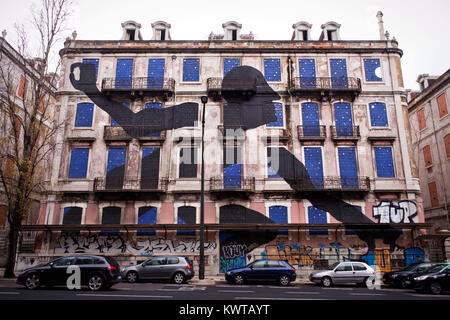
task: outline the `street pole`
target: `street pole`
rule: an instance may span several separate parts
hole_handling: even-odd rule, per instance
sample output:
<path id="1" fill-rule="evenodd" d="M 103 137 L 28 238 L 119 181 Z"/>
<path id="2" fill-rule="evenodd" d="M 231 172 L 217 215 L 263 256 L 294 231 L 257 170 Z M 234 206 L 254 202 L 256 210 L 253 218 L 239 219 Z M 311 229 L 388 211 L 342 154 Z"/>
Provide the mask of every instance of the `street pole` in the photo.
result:
<path id="1" fill-rule="evenodd" d="M 200 254 L 199 275 L 199 279 L 202 280 L 204 279 L 205 264 L 204 257 L 204 139 L 205 117 L 205 106 L 208 100 L 208 96 L 202 96 L 201 101 L 203 105 L 202 112 L 202 129 L 201 152 L 201 196 L 200 219 Z"/>

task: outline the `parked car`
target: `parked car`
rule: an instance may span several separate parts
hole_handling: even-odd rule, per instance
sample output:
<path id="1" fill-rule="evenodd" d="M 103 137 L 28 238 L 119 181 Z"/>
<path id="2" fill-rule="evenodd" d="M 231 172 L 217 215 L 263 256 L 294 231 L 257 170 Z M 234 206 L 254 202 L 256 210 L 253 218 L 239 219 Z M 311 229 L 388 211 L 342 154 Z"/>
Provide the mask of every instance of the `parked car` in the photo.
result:
<path id="1" fill-rule="evenodd" d="M 59 258 L 44 264 L 29 268 L 22 272 L 18 277 L 16 282 L 23 285 L 30 290 L 36 289 L 43 285 L 48 287 L 66 285 L 68 279 L 72 273 L 68 272 L 68 266 L 78 266 L 80 271 L 81 278 L 79 283 L 83 286 L 87 286 L 91 290 L 95 291 L 108 288 L 121 281 L 119 264 L 111 257 L 88 255 L 75 255 Z"/>
<path id="2" fill-rule="evenodd" d="M 230 270 L 225 273 L 225 280 L 230 283 L 234 283 L 241 286 L 244 282 L 259 281 L 268 281 L 277 282 L 283 286 L 287 286 L 290 282 L 295 281 L 296 277 L 295 268 L 286 262 L 281 260 L 258 260 L 249 264 L 245 267 Z"/>
<path id="3" fill-rule="evenodd" d="M 133 283 L 142 280 L 171 280 L 177 284 L 181 284 L 193 278 L 194 274 L 193 265 L 191 261 L 187 258 L 182 256 L 155 256 L 137 265 L 128 267 L 122 270 L 122 276 L 127 282 Z"/>
<path id="4" fill-rule="evenodd" d="M 450 290 L 450 263 L 441 263 L 427 270 L 423 273 L 412 278 L 411 286 L 417 291 L 429 291 L 434 294 L 439 294 L 443 291 Z"/>
<path id="5" fill-rule="evenodd" d="M 412 263 L 407 266 L 403 269 L 399 271 L 392 272 L 388 272 L 383 275 L 383 284 L 390 285 L 394 287 L 408 288 L 410 284 L 410 279 L 408 278 L 411 274 L 413 276 L 423 272 L 432 267 L 438 263 L 424 262 L 415 262 L 417 263 Z"/>
<path id="6" fill-rule="evenodd" d="M 326 287 L 330 287 L 334 284 L 341 283 L 352 283 L 365 284 L 368 279 L 374 279 L 375 273 L 374 269 L 368 265 L 362 262 L 337 262 L 332 265 L 326 270 L 315 271 L 311 273 L 309 278 L 311 282 L 321 284 Z"/>

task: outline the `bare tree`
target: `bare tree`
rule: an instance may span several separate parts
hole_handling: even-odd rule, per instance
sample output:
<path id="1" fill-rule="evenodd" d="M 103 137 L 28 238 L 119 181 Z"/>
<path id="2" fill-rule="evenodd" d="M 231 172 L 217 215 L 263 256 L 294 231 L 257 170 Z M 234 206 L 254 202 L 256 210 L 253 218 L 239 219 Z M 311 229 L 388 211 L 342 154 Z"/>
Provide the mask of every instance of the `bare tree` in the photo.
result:
<path id="1" fill-rule="evenodd" d="M 0 57 L 0 87 L 2 111 L 5 119 L 0 146 L 0 188 L 3 198 L 7 205 L 7 219 L 9 227 L 8 236 L 8 250 L 5 277 L 14 277 L 15 260 L 20 227 L 30 213 L 32 204 L 46 188 L 45 182 L 45 175 L 48 170 L 52 152 L 55 148 L 55 133 L 63 124 L 57 122 L 57 113 L 54 109 L 57 75 L 59 64 L 50 72 L 51 59 L 57 44 L 66 30 L 65 26 L 71 11 L 72 0 L 40 0 L 40 6 L 32 9 L 32 27 L 29 33 L 23 26 L 16 26 L 18 37 L 18 53 L 3 38 L 1 45 L 5 48 Z M 30 59 L 27 51 L 29 35 L 31 31 L 36 31 L 39 39 L 39 51 L 38 58 Z"/>

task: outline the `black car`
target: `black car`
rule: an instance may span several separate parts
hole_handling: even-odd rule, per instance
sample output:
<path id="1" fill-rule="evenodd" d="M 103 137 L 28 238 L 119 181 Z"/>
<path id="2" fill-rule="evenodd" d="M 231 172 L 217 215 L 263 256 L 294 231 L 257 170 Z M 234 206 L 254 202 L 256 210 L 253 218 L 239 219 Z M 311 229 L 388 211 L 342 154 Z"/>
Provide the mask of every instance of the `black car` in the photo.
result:
<path id="1" fill-rule="evenodd" d="M 417 274 L 421 273 L 432 267 L 438 263 L 424 262 L 415 262 L 417 263 L 412 263 L 403 269 L 399 271 L 392 272 L 388 272 L 383 275 L 383 284 L 390 285 L 394 287 L 409 288 L 409 281 L 408 276 Z"/>
<path id="2" fill-rule="evenodd" d="M 435 266 L 429 269 L 425 273 L 416 276 L 412 278 L 411 286 L 417 291 L 429 291 L 434 294 L 439 294 L 443 291 L 450 290 L 450 263 L 443 263 Z"/>
<path id="3" fill-rule="evenodd" d="M 94 291 L 109 288 L 113 285 L 121 281 L 120 270 L 119 264 L 111 257 L 87 255 L 77 255 L 73 256 L 68 256 L 56 259 L 47 263 L 27 269 L 19 275 L 16 282 L 23 285 L 30 290 L 39 288 L 42 285 L 49 287 L 62 285 L 66 286 L 69 278 L 74 272 L 67 269 L 72 266 L 79 266 L 80 274 L 80 285 L 85 286 Z"/>
<path id="4" fill-rule="evenodd" d="M 285 261 L 279 260 L 258 260 L 242 268 L 238 268 L 230 270 L 225 273 L 225 278 L 227 282 L 240 285 L 247 281 L 274 281 L 283 286 L 287 286 L 291 281 L 295 281 L 296 277 L 295 268 L 290 265 Z"/>

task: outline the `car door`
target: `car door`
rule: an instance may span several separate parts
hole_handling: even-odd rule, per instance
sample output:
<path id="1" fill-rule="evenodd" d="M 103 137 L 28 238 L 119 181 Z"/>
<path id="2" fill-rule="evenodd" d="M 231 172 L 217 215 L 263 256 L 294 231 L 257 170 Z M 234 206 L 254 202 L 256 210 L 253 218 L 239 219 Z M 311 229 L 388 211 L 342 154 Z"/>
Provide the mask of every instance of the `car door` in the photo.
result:
<path id="1" fill-rule="evenodd" d="M 162 277 L 166 279 L 170 279 L 174 273 L 180 266 L 180 262 L 178 257 L 168 257 L 165 264 L 163 265 L 162 266 Z"/>
<path id="2" fill-rule="evenodd" d="M 279 278 L 283 269 L 283 267 L 279 264 L 282 262 L 274 260 L 270 260 L 272 261 L 267 261 L 267 263 L 265 267 L 265 272 L 263 276 L 264 276 L 265 280 L 268 280 L 277 281 Z"/>
<path id="3" fill-rule="evenodd" d="M 144 279 L 158 279 L 162 278 L 163 274 L 163 267 L 166 263 L 166 257 L 156 257 L 149 260 L 143 264 L 142 274 Z"/>
<path id="4" fill-rule="evenodd" d="M 352 264 L 349 262 L 343 262 L 338 265 L 335 269 L 333 275 L 333 281 L 337 283 L 354 282 L 353 277 L 354 276 L 353 271 Z"/>
<path id="5" fill-rule="evenodd" d="M 67 268 L 75 263 L 75 257 L 73 256 L 68 256 L 55 261 L 52 266 L 51 269 L 49 276 L 51 279 L 51 283 L 57 285 L 66 285 L 67 277 L 68 279 L 69 274 L 67 274 Z"/>
<path id="6" fill-rule="evenodd" d="M 370 272 L 369 271 L 365 265 L 361 263 L 352 263 L 353 267 L 353 278 L 355 282 L 363 282 L 366 277 L 370 276 Z"/>
<path id="7" fill-rule="evenodd" d="M 89 277 L 93 272 L 98 265 L 94 265 L 94 259 L 93 257 L 83 256 L 77 256 L 75 263 L 80 269 L 81 276 L 81 280 L 82 284 L 87 283 Z"/>
<path id="8" fill-rule="evenodd" d="M 249 266 L 248 270 L 246 272 L 246 279 L 251 281 L 260 280 L 264 280 L 264 273 L 266 272 L 265 268 L 266 264 L 266 261 L 256 261 L 256 262 Z"/>

